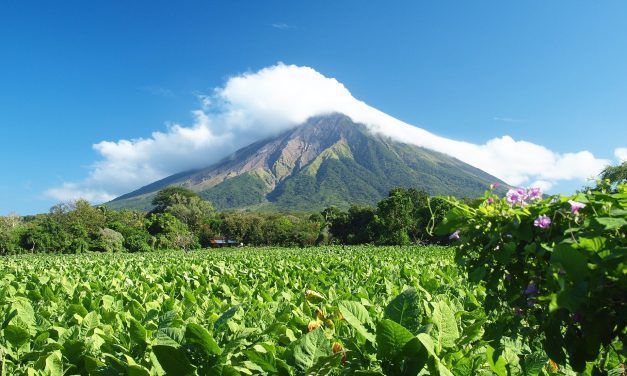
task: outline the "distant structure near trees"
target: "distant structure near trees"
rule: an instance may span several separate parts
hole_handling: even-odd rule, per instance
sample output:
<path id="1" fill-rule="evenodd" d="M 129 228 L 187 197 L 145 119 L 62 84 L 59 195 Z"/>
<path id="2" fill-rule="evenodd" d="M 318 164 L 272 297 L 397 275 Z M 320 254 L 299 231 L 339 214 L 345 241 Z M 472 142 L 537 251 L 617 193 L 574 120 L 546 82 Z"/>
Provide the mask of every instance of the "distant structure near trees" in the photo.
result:
<path id="1" fill-rule="evenodd" d="M 218 238 L 211 239 L 209 243 L 211 248 L 236 247 L 239 246 L 243 245 L 241 243 L 235 240 L 230 239 L 223 237 L 216 237 Z"/>

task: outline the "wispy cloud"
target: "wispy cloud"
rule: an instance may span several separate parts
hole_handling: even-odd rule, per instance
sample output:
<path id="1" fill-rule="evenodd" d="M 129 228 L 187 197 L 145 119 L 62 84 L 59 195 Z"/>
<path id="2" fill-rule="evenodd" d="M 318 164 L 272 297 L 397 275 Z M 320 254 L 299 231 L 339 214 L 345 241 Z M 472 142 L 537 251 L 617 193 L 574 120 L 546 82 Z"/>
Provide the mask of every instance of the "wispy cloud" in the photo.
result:
<path id="1" fill-rule="evenodd" d="M 522 119 L 507 117 L 496 117 L 496 116 L 492 118 L 494 119 L 492 120 L 496 121 L 512 123 L 520 123 L 525 121 L 526 120 Z"/>
<path id="2" fill-rule="evenodd" d="M 140 89 L 152 95 L 166 97 L 172 97 L 174 96 L 174 92 L 172 90 L 162 87 L 154 85 L 147 85 L 149 86 L 144 86 Z"/>
<path id="3" fill-rule="evenodd" d="M 367 125 L 374 133 L 380 133 L 405 143 L 417 145 L 445 153 L 481 169 L 514 185 L 538 184 L 546 188 L 563 181 L 582 182 L 597 175 L 611 161 L 598 158 L 586 150 L 559 153 L 541 145 L 503 135 L 479 144 L 441 137 L 421 128 L 403 122 L 374 108 L 355 98 L 345 86 L 333 78 L 326 77 L 312 68 L 279 63 L 256 72 L 251 72 L 231 77 L 222 87 L 216 88 L 211 96 L 199 96 L 201 109 L 193 111 L 194 121 L 191 125 L 172 124 L 165 131 L 155 131 L 147 138 L 99 142 L 92 147 L 101 157 L 92 167 L 86 179 L 76 182 L 67 182 L 46 192 L 49 197 L 65 200 L 83 197 L 96 201 L 104 201 L 175 173 L 208 166 L 232 152 L 253 142 L 299 125 L 311 116 L 335 112 L 344 113 L 355 121 Z M 616 149 L 617 158 L 625 158 L 625 149 Z"/>
<path id="4" fill-rule="evenodd" d="M 291 25 L 284 23 L 273 23 L 270 25 L 274 28 L 282 30 L 292 29 L 295 28 L 293 25 Z"/>
<path id="5" fill-rule="evenodd" d="M 210 95 L 205 94 L 198 92 L 193 92 L 194 95 L 197 99 L 201 106 L 202 110 L 206 111 L 209 110 L 212 104 L 212 99 Z"/>

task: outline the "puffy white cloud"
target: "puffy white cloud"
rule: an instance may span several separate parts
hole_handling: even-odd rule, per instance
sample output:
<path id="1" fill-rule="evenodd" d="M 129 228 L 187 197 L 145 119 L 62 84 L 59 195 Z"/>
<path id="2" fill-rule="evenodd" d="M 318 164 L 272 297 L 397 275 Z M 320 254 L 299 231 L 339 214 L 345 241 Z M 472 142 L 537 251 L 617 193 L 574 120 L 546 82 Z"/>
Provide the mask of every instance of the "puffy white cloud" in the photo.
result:
<path id="1" fill-rule="evenodd" d="M 311 116 L 334 112 L 341 112 L 351 117 L 354 121 L 366 124 L 372 131 L 402 141 L 446 153 L 496 176 L 513 185 L 528 185 L 534 183 L 548 189 L 558 182 L 566 180 L 580 181 L 596 176 L 609 161 L 597 158 L 587 151 L 560 154 L 540 145 L 506 136 L 492 139 L 481 145 L 442 137 L 394 118 L 353 97 L 347 88 L 335 79 L 326 77 L 310 67 L 280 64 L 229 78 L 223 87 L 216 88 L 211 96 L 198 95 L 202 109 L 193 112 L 195 122 L 189 126 L 174 124 L 164 132 L 154 132 L 149 138 L 101 142 L 93 146 L 100 156 L 86 180 L 64 184 L 45 193 L 49 196 L 61 200 L 83 197 L 97 201 L 104 201 L 174 173 L 207 166 L 228 154 L 259 139 L 273 135 L 302 123 Z M 625 149 L 616 149 L 617 158 L 625 158 Z"/>
<path id="2" fill-rule="evenodd" d="M 554 185 L 553 183 L 543 180 L 538 180 L 528 185 L 531 187 L 535 187 L 540 188 L 542 192 L 546 192 L 550 190 Z"/>
<path id="3" fill-rule="evenodd" d="M 627 161 L 627 148 L 616 148 L 614 152 L 614 154 L 618 160 L 618 161 L 622 163 Z"/>

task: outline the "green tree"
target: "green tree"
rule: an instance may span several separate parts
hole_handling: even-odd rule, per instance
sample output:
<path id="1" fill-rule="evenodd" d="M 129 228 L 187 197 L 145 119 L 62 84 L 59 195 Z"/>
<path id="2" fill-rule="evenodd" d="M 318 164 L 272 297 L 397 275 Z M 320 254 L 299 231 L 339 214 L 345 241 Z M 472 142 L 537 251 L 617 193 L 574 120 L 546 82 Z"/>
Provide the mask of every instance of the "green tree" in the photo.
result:
<path id="1" fill-rule="evenodd" d="M 618 184 L 627 182 L 627 161 L 619 165 L 615 166 L 609 166 L 604 169 L 600 175 L 602 180 L 609 180 L 610 184 Z"/>
<path id="2" fill-rule="evenodd" d="M 262 227 L 266 240 L 266 245 L 291 245 L 291 235 L 293 234 L 294 223 L 288 215 L 273 215 L 265 220 Z"/>
<path id="3" fill-rule="evenodd" d="M 210 240 L 218 234 L 218 226 L 216 212 L 212 204 L 208 201 L 204 200 L 193 191 L 180 187 L 168 187 L 158 192 L 152 202 L 154 206 L 152 213 L 169 213 L 187 225 L 190 230 L 195 236 L 199 238 L 202 246 L 208 246 Z"/>
<path id="4" fill-rule="evenodd" d="M 106 211 L 107 221 L 106 225 L 107 227 L 120 233 L 124 238 L 124 248 L 130 252 L 146 252 L 152 250 L 150 245 L 152 241 L 151 236 L 147 230 L 145 213 L 132 210 L 125 209 L 118 211 L 112 210 Z"/>
<path id="5" fill-rule="evenodd" d="M 378 242 L 382 244 L 397 245 L 402 245 L 409 244 L 411 240 L 410 238 L 409 231 L 414 225 L 414 207 L 412 198 L 405 189 L 398 188 L 392 190 L 387 198 L 380 201 L 377 205 L 377 211 L 376 224 L 379 236 Z"/>
<path id="6" fill-rule="evenodd" d="M 347 231 L 348 213 L 345 212 L 334 206 L 330 206 L 321 212 L 325 225 L 322 229 L 318 239 L 326 243 L 335 244 L 346 244 L 347 238 Z"/>
<path id="7" fill-rule="evenodd" d="M 180 202 L 180 197 L 199 197 L 196 193 L 190 190 L 183 187 L 177 186 L 170 186 L 159 191 L 154 197 L 152 201 L 153 209 L 150 213 L 152 214 L 161 213 L 165 212 L 167 208 L 179 202 Z"/>
<path id="8" fill-rule="evenodd" d="M 22 248 L 30 252 L 35 253 L 41 252 L 56 253 L 66 252 L 72 243 L 70 235 L 64 230 L 62 226 L 49 215 L 39 215 L 29 222 L 21 236 L 20 241 Z"/>
<path id="9" fill-rule="evenodd" d="M 293 217 L 296 219 L 294 229 L 294 235 L 292 236 L 292 240 L 293 244 L 301 247 L 312 246 L 316 244 L 320 230 L 320 223 L 315 220 L 311 220 L 311 218 L 297 217 Z"/>
<path id="10" fill-rule="evenodd" d="M 20 234 L 24 227 L 20 216 L 14 215 L 10 215 L 1 217 L 0 218 L 0 255 L 3 255 L 19 253 L 21 249 L 19 245 L 19 240 Z"/>
<path id="11" fill-rule="evenodd" d="M 61 226 L 68 235 L 70 239 L 70 244 L 66 251 L 74 253 L 78 253 L 87 250 L 91 250 L 97 247 L 98 237 L 99 231 L 106 226 L 106 216 L 103 209 L 94 207 L 86 200 L 81 199 L 71 202 L 63 203 L 53 206 L 50 210 L 50 218 Z"/>
<path id="12" fill-rule="evenodd" d="M 377 212 L 375 208 L 368 206 L 351 206 L 348 211 L 345 227 L 346 234 L 345 236 L 346 244 L 364 244 L 374 242 L 376 234 L 375 233 L 376 229 L 374 223 Z"/>
<path id="13" fill-rule="evenodd" d="M 150 214 L 147 223 L 147 229 L 154 238 L 154 247 L 158 249 L 177 249 L 190 250 L 199 246 L 197 238 L 189 229 L 187 225 L 169 213 Z"/>
<path id="14" fill-rule="evenodd" d="M 215 210 L 209 202 L 202 199 L 198 196 L 184 196 L 176 194 L 171 196 L 172 202 L 165 210 L 164 212 L 171 214 L 189 226 L 192 231 L 198 232 L 203 225 L 207 223 L 211 219 L 215 217 Z"/>
<path id="15" fill-rule="evenodd" d="M 242 242 L 246 244 L 255 245 L 267 245 L 265 235 L 262 228 L 266 218 L 262 215 L 257 213 L 237 212 L 229 212 L 227 213 L 223 213 L 220 224 L 220 233 L 230 239 Z"/>

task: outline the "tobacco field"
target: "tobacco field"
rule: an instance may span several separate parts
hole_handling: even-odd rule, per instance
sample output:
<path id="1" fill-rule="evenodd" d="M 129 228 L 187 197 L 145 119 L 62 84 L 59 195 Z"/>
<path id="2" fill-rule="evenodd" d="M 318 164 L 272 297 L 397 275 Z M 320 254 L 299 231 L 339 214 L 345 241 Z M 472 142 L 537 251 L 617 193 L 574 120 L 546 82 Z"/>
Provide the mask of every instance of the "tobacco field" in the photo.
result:
<path id="1" fill-rule="evenodd" d="M 468 283 L 453 261 L 454 250 L 446 247 L 361 247 L 290 248 L 253 248 L 136 254 L 28 255 L 0 258 L 0 359 L 3 374 L 56 375 L 90 374 L 99 375 L 248 375 L 256 374 L 311 375 L 359 374 L 364 375 L 402 375 L 435 374 L 445 375 L 570 374 L 569 370 L 551 363 L 534 339 L 502 337 L 482 305 L 485 293 L 482 287 Z M 515 313 L 495 312 L 498 317 Z"/>

